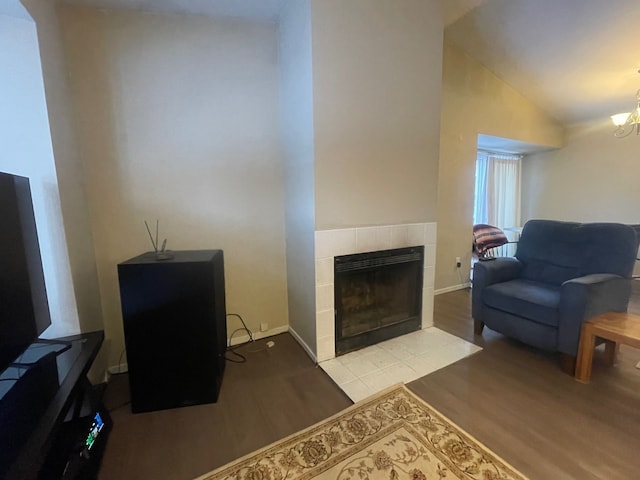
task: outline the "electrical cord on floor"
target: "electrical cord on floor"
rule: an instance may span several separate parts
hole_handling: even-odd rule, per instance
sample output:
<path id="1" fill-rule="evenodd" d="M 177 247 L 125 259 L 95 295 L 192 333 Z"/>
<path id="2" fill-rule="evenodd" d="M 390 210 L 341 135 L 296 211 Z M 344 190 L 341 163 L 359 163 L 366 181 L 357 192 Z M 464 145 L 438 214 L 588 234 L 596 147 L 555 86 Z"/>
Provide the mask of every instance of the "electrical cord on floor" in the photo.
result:
<path id="1" fill-rule="evenodd" d="M 225 360 L 235 363 L 246 363 L 246 357 L 243 355 L 235 351 L 238 348 L 249 343 L 253 343 L 255 341 L 253 336 L 253 332 L 248 328 L 244 320 L 241 315 L 233 313 L 227 313 L 227 317 L 233 316 L 239 318 L 243 326 L 233 331 L 230 335 L 227 348 L 227 352 L 239 358 L 239 360 L 235 360 L 225 355 Z M 231 346 L 231 342 L 234 335 L 240 331 L 246 331 L 249 337 L 249 341 L 241 343 L 237 345 Z"/>
<path id="2" fill-rule="evenodd" d="M 128 373 L 122 371 L 122 360 L 126 350 L 127 349 L 123 348 L 119 356 L 118 365 L 118 370 L 117 372 L 112 374 L 113 375 L 119 375 L 123 373 Z M 131 399 L 130 399 L 125 402 L 115 407 L 113 407 L 106 410 L 110 413 L 121 408 L 130 404 L 131 403 Z"/>

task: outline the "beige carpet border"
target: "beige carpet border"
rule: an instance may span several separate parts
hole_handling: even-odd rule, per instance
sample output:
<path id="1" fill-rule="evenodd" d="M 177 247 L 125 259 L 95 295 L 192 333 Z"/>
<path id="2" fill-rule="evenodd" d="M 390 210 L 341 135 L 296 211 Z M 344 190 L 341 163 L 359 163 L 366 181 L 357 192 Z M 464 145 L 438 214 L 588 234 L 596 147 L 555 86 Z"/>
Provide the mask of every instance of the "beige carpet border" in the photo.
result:
<path id="1" fill-rule="evenodd" d="M 309 432 L 323 427 L 337 419 L 350 414 L 350 412 L 364 408 L 369 404 L 377 403 L 382 397 L 389 395 L 398 390 L 402 390 L 418 403 L 424 406 L 445 422 L 449 424 L 456 429 L 461 436 L 465 437 L 492 456 L 495 460 L 501 463 L 508 468 L 519 474 L 522 480 L 530 480 L 512 465 L 494 452 L 483 443 L 467 432 L 446 416 L 433 407 L 414 393 L 402 383 L 398 383 L 358 402 L 325 419 L 265 446 L 195 478 L 194 480 L 206 480 L 219 473 L 243 462 L 252 457 L 256 457 L 280 444 L 284 444 L 298 438 L 305 438 Z"/>

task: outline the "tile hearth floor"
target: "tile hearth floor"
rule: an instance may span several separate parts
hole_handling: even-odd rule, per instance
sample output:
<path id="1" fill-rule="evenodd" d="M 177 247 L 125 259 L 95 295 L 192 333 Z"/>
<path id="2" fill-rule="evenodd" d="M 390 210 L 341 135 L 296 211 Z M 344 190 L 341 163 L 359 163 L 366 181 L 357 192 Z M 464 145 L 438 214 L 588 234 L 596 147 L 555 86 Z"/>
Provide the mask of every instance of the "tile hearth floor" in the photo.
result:
<path id="1" fill-rule="evenodd" d="M 481 350 L 482 348 L 434 327 L 430 327 L 398 337 L 319 363 L 319 365 L 352 400 L 356 402 L 387 387 L 400 382 L 407 383 L 444 367 Z"/>

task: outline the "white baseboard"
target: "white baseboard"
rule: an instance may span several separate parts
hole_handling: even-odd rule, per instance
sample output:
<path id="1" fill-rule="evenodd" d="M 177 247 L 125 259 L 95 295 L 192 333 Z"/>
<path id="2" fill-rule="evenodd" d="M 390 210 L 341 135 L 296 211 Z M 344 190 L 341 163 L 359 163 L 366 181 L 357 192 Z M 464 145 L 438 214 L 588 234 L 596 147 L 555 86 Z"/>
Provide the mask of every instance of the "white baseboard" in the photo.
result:
<path id="1" fill-rule="evenodd" d="M 122 363 L 118 365 L 109 366 L 104 373 L 103 380 L 104 383 L 109 383 L 112 375 L 115 375 L 128 372 L 128 363 Z"/>
<path id="2" fill-rule="evenodd" d="M 318 362 L 317 358 L 313 351 L 312 350 L 295 330 L 289 326 L 289 332 L 305 351 L 308 355 L 313 361 L 313 362 L 317 364 Z"/>
<path id="3" fill-rule="evenodd" d="M 278 327 L 262 332 L 253 332 L 253 336 L 254 340 L 256 340 L 273 336 L 286 332 L 290 329 L 287 325 Z M 250 341 L 250 338 L 248 334 L 245 335 L 235 336 L 228 341 L 228 345 L 233 346 Z"/>
<path id="4" fill-rule="evenodd" d="M 283 326 L 274 328 L 264 332 L 254 332 L 252 337 L 256 340 L 276 335 L 287 332 L 289 330 L 288 326 Z M 128 363 L 120 363 L 122 364 L 109 366 L 104 376 L 104 381 L 108 383 L 112 375 L 128 372 Z M 231 340 L 231 346 L 248 342 L 251 338 L 247 335 L 243 335 L 239 336 L 234 336 Z"/>
<path id="5" fill-rule="evenodd" d="M 451 292 L 468 288 L 471 286 L 470 282 L 466 282 L 466 283 L 461 284 L 443 288 L 435 290 L 433 295 L 437 295 Z"/>
<path id="6" fill-rule="evenodd" d="M 107 370 L 109 374 L 113 375 L 123 373 L 127 373 L 128 371 L 128 364 L 126 363 L 122 363 L 118 365 L 109 366 Z"/>

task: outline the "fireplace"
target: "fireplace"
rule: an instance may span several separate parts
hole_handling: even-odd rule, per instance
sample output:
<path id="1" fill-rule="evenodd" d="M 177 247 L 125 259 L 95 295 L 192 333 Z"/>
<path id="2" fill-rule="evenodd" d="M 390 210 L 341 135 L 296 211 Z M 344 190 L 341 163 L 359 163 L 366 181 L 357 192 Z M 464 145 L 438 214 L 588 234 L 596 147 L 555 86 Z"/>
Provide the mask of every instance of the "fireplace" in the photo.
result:
<path id="1" fill-rule="evenodd" d="M 410 247 L 339 256 L 334 257 L 335 331 L 335 350 L 338 355 L 413 331 L 420 329 L 422 304 L 424 258 L 424 246 Z"/>
<path id="2" fill-rule="evenodd" d="M 418 246 L 424 246 L 424 264 L 422 290 L 421 329 L 430 328 L 433 324 L 433 305 L 434 291 L 437 223 L 423 223 L 401 224 L 346 228 L 316 231 L 314 235 L 315 281 L 315 322 L 313 336 L 313 343 L 308 343 L 301 331 L 289 325 L 289 330 L 292 334 L 315 361 L 321 362 L 336 357 L 336 316 L 335 293 L 335 257 L 361 253 Z"/>

